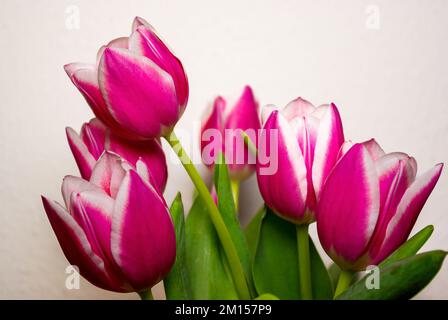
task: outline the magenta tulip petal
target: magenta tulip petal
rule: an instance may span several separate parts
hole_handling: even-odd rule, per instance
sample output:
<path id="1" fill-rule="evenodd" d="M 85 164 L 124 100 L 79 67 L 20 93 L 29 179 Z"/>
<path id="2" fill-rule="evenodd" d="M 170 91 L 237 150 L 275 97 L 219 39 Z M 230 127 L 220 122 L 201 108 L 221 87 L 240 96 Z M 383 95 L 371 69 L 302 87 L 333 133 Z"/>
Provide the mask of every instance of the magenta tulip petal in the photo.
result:
<path id="1" fill-rule="evenodd" d="M 373 160 L 375 161 L 381 157 L 385 155 L 385 153 L 383 150 L 376 141 L 375 139 L 371 139 L 363 143 L 366 148 L 370 154 Z"/>
<path id="2" fill-rule="evenodd" d="M 225 151 L 226 161 L 228 164 L 231 177 L 235 179 L 242 180 L 249 176 L 255 169 L 255 157 L 248 149 L 245 145 L 241 135 L 243 130 L 247 134 L 255 145 L 257 145 L 257 133 L 261 126 L 259 117 L 258 104 L 250 87 L 246 86 L 243 91 L 242 95 L 228 114 L 225 125 Z M 229 136 L 228 132 L 233 132 Z M 231 150 L 228 146 L 232 146 Z"/>
<path id="3" fill-rule="evenodd" d="M 87 147 L 89 151 L 96 160 L 101 156 L 105 149 L 106 133 L 108 129 L 101 121 L 95 118 L 86 123 L 82 126 L 80 134 L 82 140 Z"/>
<path id="4" fill-rule="evenodd" d="M 146 138 L 157 137 L 164 133 L 177 122 L 179 115 L 179 109 L 172 77 L 147 58 L 139 56 L 127 50 L 106 48 L 100 63 L 99 71 L 100 89 L 114 118 L 125 128 Z"/>
<path id="5" fill-rule="evenodd" d="M 61 189 L 63 198 L 66 206 L 66 208 L 70 208 L 71 195 L 75 192 L 78 193 L 85 191 L 90 191 L 103 192 L 101 188 L 81 178 L 69 175 L 64 177 Z"/>
<path id="6" fill-rule="evenodd" d="M 409 158 L 406 154 L 400 153 L 391 153 L 379 158 L 376 163 L 378 178 L 379 176 L 380 196 L 380 201 L 379 216 L 375 231 L 372 237 L 369 252 L 372 257 L 376 256 L 381 248 L 385 235 L 387 226 L 395 214 L 398 205 L 403 195 L 414 180 L 413 172 L 408 160 Z"/>
<path id="7" fill-rule="evenodd" d="M 390 254 L 406 240 L 410 233 L 420 212 L 429 196 L 434 188 L 440 176 L 444 164 L 439 164 L 434 167 L 415 180 L 404 194 L 398 206 L 397 211 L 387 227 L 385 238 L 380 252 L 375 258 L 374 264 L 380 262 Z"/>
<path id="8" fill-rule="evenodd" d="M 129 170 L 126 175 L 117 195 L 113 217 L 111 241 L 112 252 L 116 262 L 120 266 L 129 282 L 137 291 L 152 286 L 161 280 L 163 276 L 168 273 L 175 259 L 176 245 L 174 230 L 166 204 L 156 191 L 140 177 L 134 170 Z"/>
<path id="9" fill-rule="evenodd" d="M 89 151 L 86 146 L 78 135 L 73 129 L 68 127 L 66 129 L 66 133 L 69 145 L 78 167 L 80 171 L 81 176 L 85 179 L 90 179 L 91 174 L 94 166 L 95 166 L 95 159 Z"/>
<path id="10" fill-rule="evenodd" d="M 43 204 L 51 225 L 54 231 L 62 249 L 66 257 L 71 264 L 77 266 L 82 276 L 95 285 L 104 289 L 116 291 L 122 291 L 119 285 L 113 281 L 106 270 L 104 262 L 93 250 L 84 232 L 71 215 L 57 203 L 46 198 L 42 197 Z"/>
<path id="11" fill-rule="evenodd" d="M 354 262 L 362 256 L 366 249 L 378 219 L 379 201 L 379 191 L 378 180 L 374 164 L 366 148 L 361 144 L 355 144 L 338 163 L 326 181 L 322 191 L 318 206 L 317 219 L 318 234 L 323 247 L 328 254 L 339 264 L 344 264 L 344 261 Z"/>
<path id="12" fill-rule="evenodd" d="M 297 117 L 293 119 L 289 122 L 294 132 L 298 142 L 304 158 L 306 169 L 308 191 L 307 192 L 307 199 L 306 201 L 308 209 L 314 212 L 316 204 L 316 195 L 314 189 L 312 177 L 312 170 L 316 140 L 318 132 L 319 124 L 319 120 L 310 115 L 306 117 Z"/>
<path id="13" fill-rule="evenodd" d="M 149 171 L 152 178 L 158 190 L 164 192 L 168 176 L 168 172 L 165 155 L 161 145 L 157 140 L 135 141 L 131 143 L 111 133 L 107 145 L 106 149 L 118 154 L 134 166 L 135 166 L 139 159 L 144 162 Z"/>
<path id="14" fill-rule="evenodd" d="M 155 63 L 162 69 L 172 76 L 174 81 L 179 102 L 182 109 L 186 106 L 188 95 L 188 82 L 181 63 L 177 57 L 173 55 L 164 43 L 160 39 L 155 32 L 153 28 L 146 25 L 139 25 L 131 35 L 129 43 L 129 49 L 138 54 L 147 57 Z"/>
<path id="15" fill-rule="evenodd" d="M 129 47 L 129 38 L 127 37 L 121 37 L 112 40 L 106 45 L 101 47 L 98 52 L 97 55 L 97 61 L 99 64 L 99 60 L 100 61 L 105 49 L 108 47 L 113 48 L 117 48 L 128 49 Z"/>
<path id="16" fill-rule="evenodd" d="M 295 222 L 300 222 L 309 218 L 305 215 L 305 203 L 307 195 L 307 183 L 305 162 L 299 146 L 287 121 L 278 111 L 274 111 L 268 119 L 264 127 L 259 148 L 259 155 L 271 155 L 271 159 L 277 162 L 277 170 L 269 174 L 263 174 L 262 170 L 267 168 L 270 164 L 264 164 L 260 161 L 257 161 L 257 178 L 260 191 L 266 203 L 281 216 L 288 220 Z M 270 134 L 278 134 L 278 152 L 271 144 Z"/>
<path id="17" fill-rule="evenodd" d="M 71 200 L 70 212 L 80 226 L 84 231 L 93 250 L 107 265 L 113 260 L 110 247 L 110 241 L 112 214 L 114 206 L 114 200 L 104 193 L 96 191 L 84 191 L 79 193 L 72 193 Z"/>
<path id="18" fill-rule="evenodd" d="M 326 179 L 336 163 L 341 146 L 344 142 L 344 137 L 341 119 L 337 108 L 333 103 L 330 106 L 326 107 L 326 111 L 320 120 L 314 153 L 314 159 L 312 169 L 312 179 L 317 198 L 319 195 L 322 187 Z"/>
<path id="19" fill-rule="evenodd" d="M 286 106 L 281 112 L 284 117 L 289 121 L 297 117 L 304 117 L 312 113 L 315 109 L 314 105 L 300 97 L 299 97 L 289 103 Z"/>
<path id="20" fill-rule="evenodd" d="M 117 155 L 110 152 L 105 152 L 100 158 L 97 162 L 92 172 L 90 182 L 98 186 L 114 199 L 125 175 L 125 171 L 122 165 L 122 159 Z"/>
<path id="21" fill-rule="evenodd" d="M 203 163 L 210 167 L 213 166 L 218 153 L 223 151 L 224 141 L 223 134 L 224 136 L 224 122 L 223 115 L 225 111 L 226 105 L 226 101 L 221 97 L 217 97 L 214 101 L 211 107 L 211 112 L 202 122 L 200 142 L 201 142 L 201 152 Z"/>
<path id="22" fill-rule="evenodd" d="M 262 107 L 261 116 L 261 121 L 263 125 L 264 125 L 267 120 L 270 116 L 273 111 L 278 111 L 277 107 L 275 105 L 269 104 L 271 105 L 264 105 L 266 106 Z"/>
<path id="23" fill-rule="evenodd" d="M 343 157 L 350 149 L 354 144 L 353 143 L 351 140 L 346 140 L 342 145 L 340 149 L 337 157 L 337 161 Z"/>

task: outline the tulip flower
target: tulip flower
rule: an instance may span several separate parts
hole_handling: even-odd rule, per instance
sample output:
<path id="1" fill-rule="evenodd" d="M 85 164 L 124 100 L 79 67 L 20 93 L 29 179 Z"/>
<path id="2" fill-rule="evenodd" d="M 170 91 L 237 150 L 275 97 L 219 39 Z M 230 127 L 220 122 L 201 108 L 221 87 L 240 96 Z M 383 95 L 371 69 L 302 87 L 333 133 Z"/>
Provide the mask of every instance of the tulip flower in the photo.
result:
<path id="1" fill-rule="evenodd" d="M 176 245 L 174 229 L 167 206 L 162 196 L 148 179 L 148 171 L 144 162 L 139 159 L 136 169 L 113 153 L 105 152 L 94 166 L 91 177 L 89 181 L 73 176 L 66 176 L 62 185 L 62 191 L 65 207 L 42 196 L 43 204 L 54 232 L 68 261 L 79 268 L 80 274 L 93 284 L 104 289 L 119 292 L 138 292 L 150 288 L 165 277 L 170 270 L 175 261 Z"/>
<path id="2" fill-rule="evenodd" d="M 395 152 L 386 154 L 373 139 L 366 142 L 354 144 L 346 143 L 341 150 L 340 159 L 327 179 L 320 196 L 317 213 L 317 227 L 319 238 L 323 247 L 328 254 L 342 269 L 356 271 L 363 270 L 369 265 L 377 265 L 406 241 L 426 201 L 436 184 L 442 171 L 443 164 L 438 164 L 420 176 L 416 178 L 417 166 L 415 159 L 404 153 Z"/>
<path id="3" fill-rule="evenodd" d="M 141 18 L 137 17 L 134 21 L 131 35 L 113 40 L 99 50 L 96 64 L 71 63 L 65 66 L 65 70 L 72 81 L 82 94 L 97 117 L 117 134 L 130 139 L 153 139 L 169 133 L 177 122 L 185 109 L 188 98 L 188 81 L 180 61 L 161 40 L 151 25 Z"/>
<path id="4" fill-rule="evenodd" d="M 258 146 L 257 176 L 260 192 L 266 203 L 273 211 L 281 217 L 296 224 L 299 265 L 300 288 L 302 299 L 312 299 L 311 269 L 310 265 L 308 225 L 315 220 L 315 211 L 319 195 L 326 178 L 336 162 L 339 150 L 344 140 L 342 124 L 337 107 L 333 104 L 316 107 L 309 102 L 299 97 L 291 102 L 280 112 L 272 106 L 268 106 L 263 109 L 262 118 L 264 122 L 262 134 Z M 269 155 L 270 159 L 275 162 L 277 168 L 268 174 L 264 172 L 267 167 L 271 167 L 273 163 L 265 163 L 260 160 L 263 155 Z M 276 136 L 274 142 L 271 136 Z"/>
<path id="5" fill-rule="evenodd" d="M 263 109 L 262 117 L 265 122 L 263 128 L 263 134 L 258 146 L 259 154 L 269 155 L 276 154 L 277 170 L 271 174 L 263 174 L 263 169 L 268 165 L 257 161 L 257 174 L 259 189 L 267 205 L 283 218 L 297 224 L 308 224 L 314 221 L 316 205 L 319 195 L 326 178 L 336 162 L 339 150 L 344 141 L 343 128 L 337 107 L 333 104 L 315 107 L 309 102 L 301 98 L 297 98 L 291 102 L 280 112 L 270 105 Z M 271 146 L 269 136 L 276 133 L 278 137 L 276 146 Z"/>
<path id="6" fill-rule="evenodd" d="M 220 96 L 215 99 L 209 111 L 209 115 L 204 119 L 201 131 L 201 150 L 204 163 L 211 169 L 219 152 L 223 152 L 225 156 L 229 171 L 232 180 L 239 181 L 246 179 L 255 171 L 255 157 L 250 152 L 244 142 L 241 133 L 246 132 L 255 144 L 258 130 L 261 126 L 259 117 L 258 104 L 255 98 L 251 87 L 246 86 L 242 94 L 233 106 L 229 107 L 225 99 Z"/>
<path id="7" fill-rule="evenodd" d="M 126 140 L 115 134 L 98 119 L 94 118 L 88 123 L 83 124 L 79 135 L 71 128 L 67 128 L 66 132 L 69 145 L 81 174 L 82 178 L 89 180 L 93 169 L 97 161 L 105 150 L 110 151 L 119 155 L 124 159 L 135 167 L 139 158 L 146 166 L 150 170 L 150 175 L 154 185 L 159 191 L 163 192 L 165 188 L 167 179 L 167 168 L 165 155 L 161 146 L 157 140 L 141 141 L 132 141 Z"/>

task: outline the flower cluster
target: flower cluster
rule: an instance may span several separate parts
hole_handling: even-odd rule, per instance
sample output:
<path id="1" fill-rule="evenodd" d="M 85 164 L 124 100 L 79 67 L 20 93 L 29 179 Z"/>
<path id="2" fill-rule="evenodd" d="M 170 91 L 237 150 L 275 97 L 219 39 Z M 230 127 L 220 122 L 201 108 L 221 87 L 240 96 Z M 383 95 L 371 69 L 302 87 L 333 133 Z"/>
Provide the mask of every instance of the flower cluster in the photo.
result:
<path id="1" fill-rule="evenodd" d="M 68 76 L 87 102 L 96 117 L 83 125 L 79 134 L 70 127 L 65 131 L 81 177 L 65 176 L 62 185 L 63 205 L 42 196 L 43 204 L 51 225 L 65 255 L 71 264 L 78 266 L 81 275 L 100 288 L 120 292 L 139 292 L 146 298 L 155 284 L 164 279 L 167 298 L 254 298 L 258 295 L 272 294 L 282 298 L 299 297 L 303 299 L 321 296 L 328 291 L 337 296 L 347 289 L 350 282 L 343 279 L 347 274 L 364 270 L 370 265 L 381 265 L 399 249 L 400 268 L 409 263 L 417 263 L 416 249 L 400 249 L 407 240 L 424 205 L 439 179 L 444 164 L 437 164 L 419 176 L 415 158 L 400 152 L 385 153 L 374 139 L 358 144 L 345 139 L 340 112 L 334 103 L 317 106 L 299 97 L 280 110 L 271 105 L 264 107 L 260 115 L 258 102 L 250 86 L 245 87 L 239 99 L 230 104 L 221 95 L 215 98 L 202 122 L 200 143 L 204 165 L 215 171 L 212 193 L 200 177 L 172 130 L 186 108 L 189 92 L 187 77 L 180 61 L 167 47 L 149 23 L 138 17 L 133 22 L 131 35 L 113 40 L 99 49 L 96 63 L 74 63 L 64 66 Z M 170 212 L 163 195 L 168 177 L 166 158 L 161 145 L 161 138 L 165 139 L 178 155 L 197 190 L 197 197 L 185 223 L 180 196 L 174 201 Z M 265 205 L 243 233 L 235 215 L 238 207 L 238 185 L 254 173 Z M 328 280 L 324 275 L 317 285 L 312 272 L 326 266 L 316 265 L 320 258 L 307 233 L 308 224 L 315 223 L 322 248 L 342 271 L 336 290 L 321 284 Z M 270 263 L 279 250 L 296 259 L 282 261 L 286 268 L 300 269 L 286 280 L 271 273 Z M 295 280 L 298 289 L 292 293 L 277 283 Z M 201 277 L 201 273 L 211 271 L 211 276 Z M 220 292 L 205 292 L 211 287 Z M 294 253 L 289 252 L 289 247 L 297 248 Z M 272 163 L 264 161 L 268 154 Z M 412 287 L 410 293 L 422 288 Z"/>

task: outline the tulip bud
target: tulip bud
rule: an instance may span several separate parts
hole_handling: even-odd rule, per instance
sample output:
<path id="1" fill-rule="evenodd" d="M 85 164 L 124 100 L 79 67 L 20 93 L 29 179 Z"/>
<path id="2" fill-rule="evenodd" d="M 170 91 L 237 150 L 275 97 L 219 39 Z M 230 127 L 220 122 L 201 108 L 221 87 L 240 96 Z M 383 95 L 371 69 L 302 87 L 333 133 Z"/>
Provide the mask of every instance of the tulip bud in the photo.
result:
<path id="1" fill-rule="evenodd" d="M 265 174 L 263 169 L 269 165 L 257 160 L 257 177 L 260 191 L 267 205 L 283 218 L 297 224 L 306 224 L 314 221 L 316 205 L 323 183 L 335 164 L 339 150 L 344 140 L 343 129 L 338 110 L 334 104 L 315 107 L 307 101 L 299 98 L 291 102 L 280 112 L 272 106 L 265 107 L 262 112 L 262 118 L 265 122 L 263 127 L 264 139 L 260 139 L 258 147 L 259 154 L 270 155 L 272 159 L 277 159 L 277 170 L 270 174 Z M 279 139 L 275 149 L 269 142 L 268 136 L 276 134 Z M 273 152 L 278 156 L 272 157 Z"/>
<path id="2" fill-rule="evenodd" d="M 126 138 L 136 140 L 157 138 L 170 132 L 181 116 L 186 106 L 188 98 L 188 81 L 180 61 L 167 47 L 158 36 L 152 26 L 142 19 L 138 17 L 134 19 L 132 36 L 115 39 L 105 46 L 101 47 L 98 53 L 98 62 L 94 64 L 71 63 L 65 66 L 65 70 L 72 81 L 82 94 L 96 116 L 117 134 Z"/>
<path id="3" fill-rule="evenodd" d="M 369 265 L 377 265 L 406 241 L 427 199 L 438 181 L 443 165 L 438 164 L 416 179 L 417 164 L 414 158 L 402 153 L 397 152 L 386 154 L 373 139 L 366 142 L 354 144 L 348 143 L 341 150 L 340 159 L 327 179 L 320 196 L 317 213 L 317 227 L 319 238 L 323 247 L 330 257 L 343 269 L 358 271 L 363 270 Z"/>
<path id="4" fill-rule="evenodd" d="M 69 145 L 81 174 L 82 178 L 86 179 L 90 179 L 94 166 L 104 151 L 110 151 L 119 155 L 128 162 L 135 168 L 138 160 L 141 160 L 149 170 L 152 181 L 159 191 L 163 192 L 165 188 L 167 179 L 167 168 L 165 155 L 159 141 L 155 140 L 141 141 L 132 141 L 126 140 L 115 134 L 98 119 L 94 118 L 87 123 L 83 124 L 79 135 L 71 128 L 67 128 L 66 132 Z"/>
<path id="5" fill-rule="evenodd" d="M 225 99 L 221 97 L 217 97 L 214 101 L 211 107 L 210 114 L 204 119 L 201 130 L 201 149 L 203 161 L 208 167 L 212 168 L 219 152 L 223 152 L 229 169 L 229 174 L 233 180 L 243 180 L 249 177 L 255 171 L 255 156 L 251 154 L 244 142 L 241 132 L 246 132 L 255 144 L 256 143 L 258 131 L 261 127 L 258 112 L 258 104 L 250 87 L 246 86 L 237 102 L 230 109 Z"/>
<path id="6" fill-rule="evenodd" d="M 176 251 L 176 243 L 174 229 L 167 206 L 163 197 L 145 176 L 149 173 L 143 161 L 138 161 L 136 170 L 118 156 L 106 151 L 95 164 L 89 181 L 73 176 L 65 177 L 62 186 L 62 193 L 65 204 L 65 208 L 58 203 L 42 196 L 43 204 L 53 229 L 64 253 L 69 262 L 79 268 L 80 274 L 93 284 L 104 289 L 119 292 L 138 292 L 152 287 L 166 276 L 174 263 Z"/>

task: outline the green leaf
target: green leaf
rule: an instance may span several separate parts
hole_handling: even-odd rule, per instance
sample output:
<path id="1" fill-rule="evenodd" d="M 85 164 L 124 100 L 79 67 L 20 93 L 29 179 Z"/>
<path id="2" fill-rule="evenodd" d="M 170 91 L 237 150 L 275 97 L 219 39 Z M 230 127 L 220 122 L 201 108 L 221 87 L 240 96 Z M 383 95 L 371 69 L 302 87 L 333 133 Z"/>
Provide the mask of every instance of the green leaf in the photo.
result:
<path id="1" fill-rule="evenodd" d="M 261 224 L 253 268 L 253 277 L 258 294 L 269 293 L 273 294 L 282 299 L 300 299 L 300 290 L 298 264 L 298 254 L 295 225 L 278 217 L 268 208 Z M 311 239 L 310 240 L 310 260 L 312 276 L 313 299 L 332 299 L 333 293 L 332 283 L 324 264 Z"/>
<path id="2" fill-rule="evenodd" d="M 266 294 L 263 294 L 254 299 L 255 300 L 279 300 L 279 298 L 274 295 L 268 293 L 264 293 Z"/>
<path id="3" fill-rule="evenodd" d="M 254 289 L 251 277 L 251 267 L 249 249 L 245 236 L 238 219 L 233 196 L 232 189 L 227 166 L 225 163 L 224 157 L 221 152 L 215 164 L 214 181 L 218 199 L 218 208 L 225 223 L 235 246 L 239 258 L 243 267 L 247 284 L 253 293 Z"/>
<path id="4" fill-rule="evenodd" d="M 389 264 L 411 256 L 415 255 L 426 242 L 430 237 L 433 232 L 434 228 L 432 225 L 428 225 L 408 240 L 396 250 L 386 259 L 379 265 L 383 267 Z"/>
<path id="5" fill-rule="evenodd" d="M 186 226 L 186 238 L 187 266 L 189 273 L 193 299 L 213 300 L 216 299 L 239 299 L 228 269 L 227 261 L 218 237 L 211 221 L 208 215 L 207 209 L 200 197 L 197 197 L 194 202 L 187 217 Z"/>
<path id="6" fill-rule="evenodd" d="M 253 262 L 253 260 L 255 256 L 257 246 L 257 242 L 258 240 L 261 227 L 261 224 L 266 213 L 266 209 L 264 205 L 263 206 L 252 219 L 250 222 L 246 227 L 245 232 L 246 240 L 248 245 L 251 258 Z"/>
<path id="7" fill-rule="evenodd" d="M 366 289 L 366 280 L 373 275 L 367 275 L 349 288 L 336 299 L 343 300 L 377 300 L 400 299 L 410 299 L 426 286 L 434 277 L 440 269 L 447 252 L 439 250 L 435 250 L 412 256 L 406 258 L 395 262 L 392 262 L 380 268 L 379 289 Z"/>
<path id="8" fill-rule="evenodd" d="M 186 251 L 185 228 L 184 210 L 180 192 L 178 193 L 171 205 L 170 210 L 171 215 L 175 230 L 176 240 L 176 258 L 175 263 L 169 274 L 164 280 L 164 284 L 167 300 L 188 300 L 192 298 L 191 287 L 189 281 L 188 269 L 186 265 Z"/>

